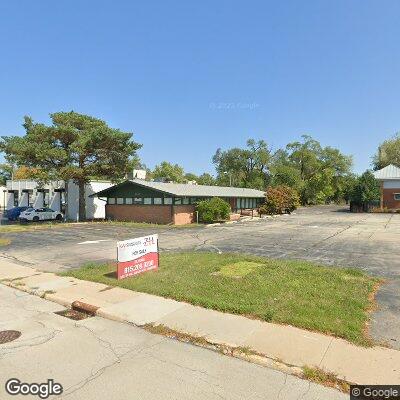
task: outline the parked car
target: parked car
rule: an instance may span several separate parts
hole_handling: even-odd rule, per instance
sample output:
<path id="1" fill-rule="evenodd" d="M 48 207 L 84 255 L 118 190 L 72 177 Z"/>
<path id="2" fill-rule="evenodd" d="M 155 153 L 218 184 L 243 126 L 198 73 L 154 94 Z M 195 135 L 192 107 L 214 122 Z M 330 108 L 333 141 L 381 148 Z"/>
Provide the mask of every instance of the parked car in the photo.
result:
<path id="1" fill-rule="evenodd" d="M 28 208 L 20 214 L 19 218 L 21 222 L 33 221 L 35 222 L 47 220 L 53 220 L 62 221 L 63 215 L 61 212 L 52 210 L 52 209 L 44 207 L 42 208 L 33 208 Z"/>
<path id="2" fill-rule="evenodd" d="M 20 214 L 28 208 L 27 206 L 24 206 L 20 207 L 15 207 L 6 211 L 5 210 L 4 217 L 5 217 L 10 221 L 15 221 L 19 219 Z"/>

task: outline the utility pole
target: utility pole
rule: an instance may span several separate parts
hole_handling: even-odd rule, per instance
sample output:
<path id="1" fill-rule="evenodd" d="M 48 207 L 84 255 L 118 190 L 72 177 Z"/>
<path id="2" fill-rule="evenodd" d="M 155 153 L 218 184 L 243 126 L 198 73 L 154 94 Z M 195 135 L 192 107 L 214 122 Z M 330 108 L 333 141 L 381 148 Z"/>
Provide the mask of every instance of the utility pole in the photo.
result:
<path id="1" fill-rule="evenodd" d="M 229 171 L 224 171 L 224 174 L 229 174 L 229 184 L 231 188 L 232 186 L 232 173 L 231 171 L 227 172 Z"/>

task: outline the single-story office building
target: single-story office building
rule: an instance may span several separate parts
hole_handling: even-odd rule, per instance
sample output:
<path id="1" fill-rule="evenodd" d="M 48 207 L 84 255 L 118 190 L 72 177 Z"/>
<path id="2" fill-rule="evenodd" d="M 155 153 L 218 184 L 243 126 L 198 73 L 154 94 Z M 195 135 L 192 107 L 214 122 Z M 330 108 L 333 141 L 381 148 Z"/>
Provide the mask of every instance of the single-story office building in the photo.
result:
<path id="1" fill-rule="evenodd" d="M 388 165 L 382 169 L 375 171 L 374 174 L 375 178 L 380 182 L 381 191 L 380 204 L 381 208 L 385 208 L 393 210 L 396 209 L 400 209 L 400 168 L 393 165 Z"/>
<path id="2" fill-rule="evenodd" d="M 259 190 L 243 188 L 212 186 L 158 182 L 134 179 L 128 180 L 92 195 L 106 200 L 106 219 L 164 224 L 175 224 L 179 225 L 192 223 L 196 220 L 195 211 L 195 204 L 199 201 L 215 197 L 220 197 L 229 203 L 233 212 L 256 209 L 264 201 L 265 193 Z"/>

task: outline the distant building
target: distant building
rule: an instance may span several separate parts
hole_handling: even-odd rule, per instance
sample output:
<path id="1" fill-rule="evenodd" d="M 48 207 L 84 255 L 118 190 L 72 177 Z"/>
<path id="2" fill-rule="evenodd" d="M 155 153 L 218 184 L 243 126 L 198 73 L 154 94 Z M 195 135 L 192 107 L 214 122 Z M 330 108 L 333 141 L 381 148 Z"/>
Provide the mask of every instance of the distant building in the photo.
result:
<path id="1" fill-rule="evenodd" d="M 0 186 L 0 209 L 3 210 L 6 208 L 6 196 L 3 194 L 7 192 L 7 187 L 5 186 Z"/>
<path id="2" fill-rule="evenodd" d="M 145 180 L 146 178 L 146 170 L 142 169 L 135 169 L 133 170 L 132 179 L 136 179 L 134 178 Z"/>
<path id="3" fill-rule="evenodd" d="M 107 218 L 115 220 L 128 220 L 138 222 L 143 222 L 163 224 L 187 224 L 195 221 L 195 205 L 198 201 L 215 197 L 219 197 L 225 200 L 230 204 L 232 212 L 257 209 L 265 197 L 265 193 L 259 190 L 244 188 L 227 187 L 169 183 L 132 179 L 98 192 L 93 196 L 106 199 L 107 203 L 105 213 Z"/>
<path id="4" fill-rule="evenodd" d="M 375 172 L 374 173 L 375 178 L 380 182 L 381 192 L 380 204 L 381 208 L 396 209 L 400 209 L 400 168 L 393 165 L 389 165 Z"/>
<path id="5" fill-rule="evenodd" d="M 65 215 L 66 205 L 68 201 L 68 209 L 67 219 L 72 220 L 78 220 L 79 212 L 79 205 L 78 186 L 71 181 L 68 184 L 67 199 L 65 193 L 64 181 L 54 181 L 40 187 L 36 181 L 28 180 L 8 180 L 6 186 L 3 190 L 2 202 L 4 202 L 6 210 L 18 206 L 28 206 L 36 208 L 47 207 L 51 208 L 55 211 L 62 211 Z M 100 219 L 105 218 L 105 202 L 98 198 L 89 197 L 94 193 L 114 185 L 109 181 L 96 181 L 92 180 L 85 186 L 86 208 L 86 219 Z"/>
<path id="6" fill-rule="evenodd" d="M 143 169 L 133 169 L 132 171 L 127 173 L 125 177 L 125 179 L 140 179 L 144 180 L 146 179 L 147 171 Z"/>

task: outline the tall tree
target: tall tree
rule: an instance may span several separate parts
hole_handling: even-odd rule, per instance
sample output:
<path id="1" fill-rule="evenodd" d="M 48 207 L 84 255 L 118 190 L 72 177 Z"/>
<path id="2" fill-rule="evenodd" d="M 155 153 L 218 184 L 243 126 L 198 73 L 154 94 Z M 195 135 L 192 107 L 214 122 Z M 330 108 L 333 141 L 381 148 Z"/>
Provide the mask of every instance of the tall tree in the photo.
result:
<path id="1" fill-rule="evenodd" d="M 343 196 L 343 182 L 350 173 L 352 162 L 352 158 L 343 154 L 338 150 L 331 147 L 327 147 L 323 148 L 318 141 L 307 135 L 302 135 L 302 141 L 290 143 L 286 146 L 287 160 L 286 164 L 295 168 L 300 176 L 300 184 L 298 185 L 302 204 L 315 204 L 338 200 Z"/>
<path id="2" fill-rule="evenodd" d="M 184 181 L 186 182 L 191 181 L 196 181 L 198 184 L 198 180 L 199 178 L 196 174 L 192 173 L 185 173 L 184 177 Z"/>
<path id="3" fill-rule="evenodd" d="M 197 181 L 199 185 L 205 185 L 212 186 L 216 185 L 216 181 L 214 177 L 211 174 L 207 173 L 203 173 L 198 177 L 198 181 Z"/>
<path id="4" fill-rule="evenodd" d="M 79 220 L 86 219 L 85 186 L 92 178 L 103 178 L 118 181 L 131 169 L 138 163 L 136 151 L 142 146 L 132 140 L 132 133 L 109 127 L 104 121 L 90 116 L 72 112 L 60 112 L 51 114 L 52 125 L 48 126 L 40 123 L 34 123 L 31 117 L 25 117 L 24 127 L 26 131 L 25 136 L 2 136 L 0 144 L 0 149 L 5 152 L 7 161 L 30 168 L 37 168 L 36 179 L 41 182 L 55 179 L 67 181 L 71 179 L 79 186 Z"/>
<path id="5" fill-rule="evenodd" d="M 380 196 L 380 190 L 379 183 L 376 179 L 371 171 L 368 170 L 359 177 L 355 183 L 351 196 L 351 200 L 352 200 L 360 204 L 379 200 Z"/>
<path id="6" fill-rule="evenodd" d="M 217 171 L 218 177 L 218 182 L 225 185 L 231 183 L 236 186 L 245 187 L 249 187 L 261 189 L 265 189 L 268 165 L 271 157 L 269 148 L 264 140 L 255 141 L 254 139 L 250 139 L 246 142 L 247 147 L 243 149 L 239 148 L 234 148 L 224 151 L 218 148 L 212 159 Z"/>
<path id="7" fill-rule="evenodd" d="M 1 185 L 5 185 L 7 180 L 8 180 L 12 178 L 13 170 L 13 166 L 5 163 L 1 163 L 3 164 L 0 164 L 0 183 Z"/>
<path id="8" fill-rule="evenodd" d="M 400 167 L 400 133 L 398 133 L 392 138 L 384 141 L 379 147 L 377 152 L 373 158 L 373 165 L 375 170 L 383 168 L 390 164 Z"/>
<path id="9" fill-rule="evenodd" d="M 157 165 L 152 173 L 153 178 L 161 179 L 165 179 L 166 181 L 170 181 L 179 183 L 183 182 L 185 178 L 184 173 L 184 169 L 177 164 L 172 164 L 166 161 L 164 161 Z"/>

